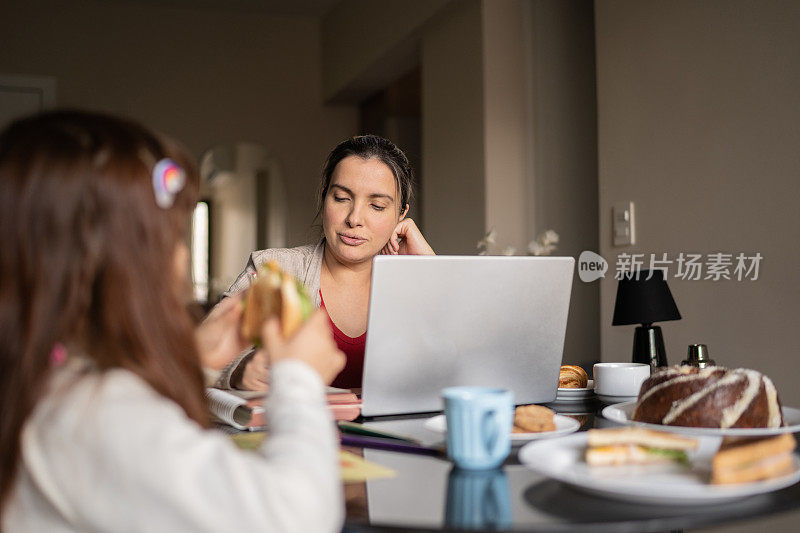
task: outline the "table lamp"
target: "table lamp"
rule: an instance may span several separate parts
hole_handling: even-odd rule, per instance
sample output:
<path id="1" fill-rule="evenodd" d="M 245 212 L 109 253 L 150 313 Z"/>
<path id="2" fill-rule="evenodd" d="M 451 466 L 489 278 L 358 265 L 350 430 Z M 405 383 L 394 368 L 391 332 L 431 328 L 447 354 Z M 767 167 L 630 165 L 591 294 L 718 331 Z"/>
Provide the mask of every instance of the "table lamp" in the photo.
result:
<path id="1" fill-rule="evenodd" d="M 661 270 L 653 270 L 651 275 L 650 270 L 643 270 L 638 273 L 638 280 L 635 273 L 627 274 L 619 280 L 612 326 L 622 325 L 641 324 L 635 330 L 634 336 L 632 362 L 650 364 L 651 370 L 668 365 L 660 326 L 653 326 L 653 323 L 681 319 L 680 314 Z"/>

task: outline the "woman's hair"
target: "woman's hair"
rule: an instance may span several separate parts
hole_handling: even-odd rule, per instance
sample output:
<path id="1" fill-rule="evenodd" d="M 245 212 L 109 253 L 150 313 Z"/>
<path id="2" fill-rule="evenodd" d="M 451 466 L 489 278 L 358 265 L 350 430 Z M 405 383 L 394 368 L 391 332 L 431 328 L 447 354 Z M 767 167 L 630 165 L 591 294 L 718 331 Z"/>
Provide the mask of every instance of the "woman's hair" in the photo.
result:
<path id="1" fill-rule="evenodd" d="M 334 171 L 339 162 L 349 156 L 356 156 L 366 160 L 373 158 L 377 159 L 386 165 L 392 172 L 400 195 L 399 202 L 399 213 L 403 212 L 407 204 L 411 204 L 413 196 L 413 170 L 405 154 L 389 140 L 376 135 L 364 135 L 350 138 L 338 144 L 329 154 L 323 170 L 322 180 L 318 195 L 318 206 L 317 217 L 321 213 L 325 197 L 328 191 Z"/>
<path id="2" fill-rule="evenodd" d="M 189 417 L 207 426 L 202 377 L 192 324 L 182 305 L 175 264 L 176 246 L 184 239 L 198 189 L 198 172 L 186 152 L 171 141 L 158 137 L 134 122 L 98 114 L 60 110 L 15 121 L 0 134 L 0 414 L 0 513 L 14 483 L 21 454 L 20 436 L 23 425 L 44 393 L 53 365 L 50 359 L 54 344 L 60 343 L 89 358 L 98 372 L 121 367 L 138 375 L 159 393 L 179 404 Z M 186 183 L 169 209 L 160 208 L 154 196 L 153 167 L 163 158 L 173 159 L 186 173 Z"/>

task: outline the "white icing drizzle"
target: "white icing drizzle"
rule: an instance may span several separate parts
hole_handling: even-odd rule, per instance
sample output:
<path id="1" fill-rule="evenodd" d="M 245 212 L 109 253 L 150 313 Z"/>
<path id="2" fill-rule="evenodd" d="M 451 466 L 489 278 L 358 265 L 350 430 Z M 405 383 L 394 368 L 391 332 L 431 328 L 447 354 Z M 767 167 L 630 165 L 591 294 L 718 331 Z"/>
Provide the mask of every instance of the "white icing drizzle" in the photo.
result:
<path id="1" fill-rule="evenodd" d="M 737 369 L 732 372 L 746 376 L 748 382 L 745 390 L 737 401 L 732 405 L 723 409 L 720 425 L 721 428 L 728 428 L 734 425 L 745 411 L 756 398 L 760 389 L 761 381 L 761 374 L 753 370 L 743 369 Z"/>
<path id="2" fill-rule="evenodd" d="M 671 408 L 662 420 L 662 424 L 667 425 L 690 407 L 718 388 L 733 382 L 739 379 L 739 375 L 732 371 L 725 376 L 710 386 L 702 389 L 701 390 L 673 403 Z"/>
<path id="3" fill-rule="evenodd" d="M 640 399 L 639 404 L 645 401 L 650 396 L 656 392 L 672 384 L 691 381 L 701 378 L 706 378 L 720 367 L 708 367 L 701 369 L 696 373 L 691 373 L 691 367 L 687 366 L 683 366 L 676 369 L 670 368 L 666 371 L 672 374 L 682 374 L 681 376 L 670 380 L 666 380 L 647 391 L 644 396 Z"/>
<path id="4" fill-rule="evenodd" d="M 712 385 L 679 401 L 674 402 L 669 412 L 663 417 L 662 424 L 668 424 L 693 405 L 704 398 L 718 388 L 736 381 L 741 377 L 747 380 L 747 385 L 737 401 L 730 406 L 723 409 L 719 428 L 731 428 L 757 397 L 763 377 L 766 385 L 768 379 L 757 371 L 746 369 L 733 369 L 727 375 Z M 777 409 L 777 400 L 774 386 L 770 383 L 766 388 L 768 397 L 770 416 L 767 427 L 777 427 L 773 423 L 773 417 Z M 770 389 L 774 393 L 770 398 Z"/>
<path id="5" fill-rule="evenodd" d="M 660 423 L 667 425 L 674 420 L 693 405 L 702 400 L 716 389 L 734 382 L 742 378 L 747 380 L 746 387 L 736 402 L 722 410 L 722 415 L 719 428 L 728 428 L 733 426 L 758 396 L 762 379 L 764 384 L 768 403 L 769 415 L 767 427 L 779 427 L 781 423 L 781 416 L 777 400 L 777 392 L 774 385 L 768 377 L 754 370 L 740 368 L 727 371 L 726 375 L 713 384 L 704 388 L 699 391 L 672 403 L 670 409 Z M 692 367 L 671 367 L 662 371 L 667 377 L 678 376 L 664 381 L 649 390 L 638 402 L 636 411 L 647 398 L 668 386 L 679 383 L 700 379 L 704 379 L 718 370 L 727 370 L 722 367 L 707 367 L 692 374 Z"/>
<path id="6" fill-rule="evenodd" d="M 776 389 L 770 378 L 764 375 L 764 382 L 768 401 L 769 411 L 769 418 L 768 427 L 780 427 L 782 418 L 778 403 Z"/>

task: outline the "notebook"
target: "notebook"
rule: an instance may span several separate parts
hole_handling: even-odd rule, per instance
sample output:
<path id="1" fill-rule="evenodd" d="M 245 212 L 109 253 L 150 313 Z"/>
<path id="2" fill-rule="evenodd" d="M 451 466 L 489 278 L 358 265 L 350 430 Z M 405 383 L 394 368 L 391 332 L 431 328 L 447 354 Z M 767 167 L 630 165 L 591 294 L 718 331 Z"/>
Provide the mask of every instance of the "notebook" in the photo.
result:
<path id="1" fill-rule="evenodd" d="M 549 402 L 555 400 L 566 328 L 575 259 L 568 257 L 420 256 L 379 256 L 374 259 L 369 310 L 362 395 L 362 416 L 376 416 L 438 411 L 444 408 L 439 392 L 447 386 L 472 385 L 503 387 L 513 390 L 516 404 Z"/>

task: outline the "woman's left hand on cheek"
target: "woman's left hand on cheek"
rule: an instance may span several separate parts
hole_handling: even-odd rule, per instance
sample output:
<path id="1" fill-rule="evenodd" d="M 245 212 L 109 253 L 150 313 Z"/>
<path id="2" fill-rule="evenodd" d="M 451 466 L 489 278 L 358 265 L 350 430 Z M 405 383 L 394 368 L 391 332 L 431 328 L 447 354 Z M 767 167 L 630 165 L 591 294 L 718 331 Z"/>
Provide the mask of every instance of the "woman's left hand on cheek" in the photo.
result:
<path id="1" fill-rule="evenodd" d="M 388 255 L 435 255 L 435 253 L 423 236 L 413 219 L 407 218 L 397 224 L 388 242 L 381 251 L 381 254 Z"/>

